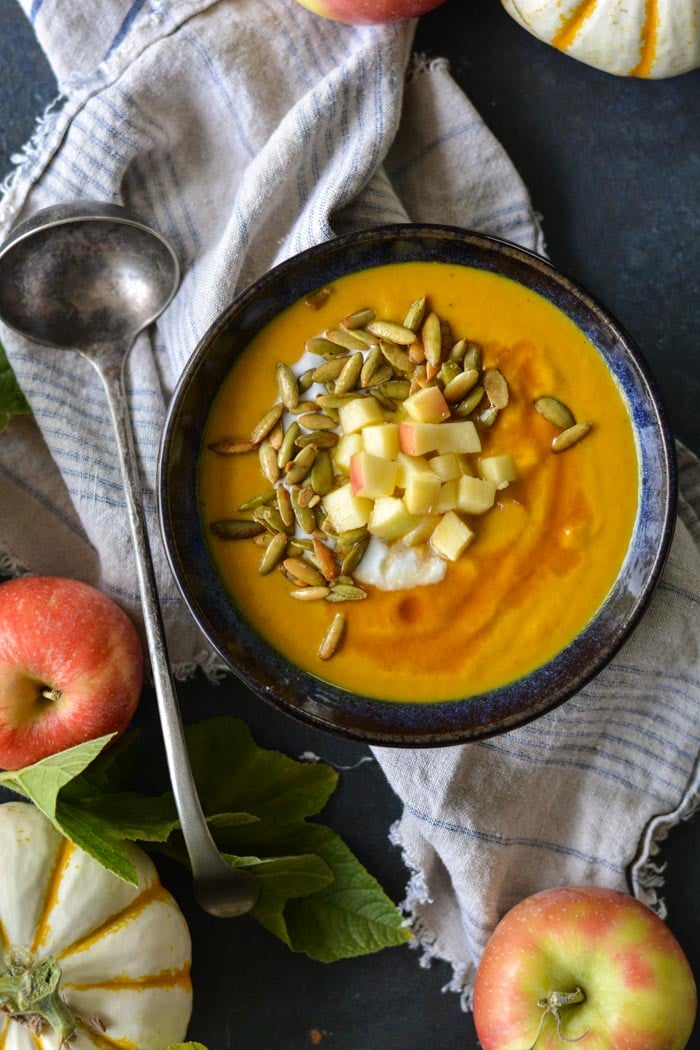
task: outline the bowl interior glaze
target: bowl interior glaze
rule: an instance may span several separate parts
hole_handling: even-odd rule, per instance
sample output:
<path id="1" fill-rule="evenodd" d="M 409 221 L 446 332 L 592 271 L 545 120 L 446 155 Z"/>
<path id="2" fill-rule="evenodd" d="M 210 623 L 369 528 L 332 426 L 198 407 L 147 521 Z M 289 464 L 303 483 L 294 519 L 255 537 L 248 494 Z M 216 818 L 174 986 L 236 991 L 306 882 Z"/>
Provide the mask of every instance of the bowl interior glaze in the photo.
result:
<path id="1" fill-rule="evenodd" d="M 194 350 L 172 400 L 160 448 L 159 497 L 161 526 L 169 562 L 188 608 L 209 642 L 253 692 L 293 716 L 323 730 L 375 744 L 397 746 L 449 745 L 488 737 L 528 722 L 566 700 L 605 666 L 637 624 L 655 586 L 671 542 L 676 510 L 676 473 L 674 445 L 656 389 L 637 347 L 604 307 L 545 260 L 510 243 L 451 227 L 402 225 L 374 228 L 324 243 L 281 264 L 244 291 L 217 319 Z M 237 355 L 266 323 L 283 309 L 318 288 L 356 270 L 403 261 L 439 261 L 492 271 L 520 283 L 553 303 L 583 331 L 605 359 L 629 405 L 640 462 L 640 498 L 635 528 L 626 560 L 608 597 L 584 630 L 551 661 L 526 676 L 499 689 L 461 700 L 417 704 L 381 701 L 339 689 L 294 666 L 269 645 L 247 622 L 222 582 L 209 553 L 200 516 L 197 476 L 204 429 L 213 399 Z"/>

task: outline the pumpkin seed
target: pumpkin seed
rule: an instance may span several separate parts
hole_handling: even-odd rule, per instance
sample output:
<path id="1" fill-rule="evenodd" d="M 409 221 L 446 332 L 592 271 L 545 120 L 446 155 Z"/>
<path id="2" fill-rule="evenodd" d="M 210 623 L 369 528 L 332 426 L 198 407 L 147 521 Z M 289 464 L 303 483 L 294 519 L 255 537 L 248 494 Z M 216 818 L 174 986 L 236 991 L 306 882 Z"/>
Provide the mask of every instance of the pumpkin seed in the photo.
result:
<path id="1" fill-rule="evenodd" d="M 317 502 L 317 494 L 311 484 L 308 484 L 298 489 L 298 505 L 302 508 L 307 508 L 315 506 Z"/>
<path id="2" fill-rule="evenodd" d="M 453 379 L 462 374 L 462 369 L 460 364 L 454 361 L 446 360 L 440 365 L 439 376 L 440 381 L 444 388 Z"/>
<path id="3" fill-rule="evenodd" d="M 394 342 L 382 339 L 380 343 L 381 352 L 385 359 L 391 366 L 396 371 L 403 373 L 408 373 L 412 371 L 412 365 L 406 352 Z"/>
<path id="4" fill-rule="evenodd" d="M 317 412 L 307 412 L 299 417 L 299 424 L 308 430 L 318 431 L 327 430 L 333 430 L 338 423 L 328 414 Z"/>
<path id="5" fill-rule="evenodd" d="M 406 379 L 394 379 L 383 382 L 379 388 L 379 392 L 387 397 L 399 400 L 404 400 L 409 396 L 410 382 Z"/>
<path id="6" fill-rule="evenodd" d="M 298 403 L 292 411 L 293 415 L 298 417 L 309 411 L 314 411 L 317 406 L 315 402 L 306 400 L 304 401 L 299 401 Z"/>
<path id="7" fill-rule="evenodd" d="M 290 556 L 303 556 L 304 554 L 313 550 L 312 540 L 303 538 L 295 537 L 290 539 L 287 550 Z"/>
<path id="8" fill-rule="evenodd" d="M 337 538 L 338 544 L 342 547 L 349 547 L 362 540 L 369 539 L 368 530 L 366 526 L 361 526 L 355 529 L 348 530 L 338 534 Z"/>
<path id="9" fill-rule="evenodd" d="M 323 336 L 319 335 L 309 338 L 305 343 L 305 350 L 315 356 L 324 357 L 327 355 L 334 355 L 340 352 L 338 346 Z"/>
<path id="10" fill-rule="evenodd" d="M 563 430 L 568 429 L 575 425 L 575 417 L 567 405 L 556 398 L 552 396 L 543 396 L 535 400 L 534 407 L 547 421 Z"/>
<path id="11" fill-rule="evenodd" d="M 339 435 L 333 431 L 315 431 L 310 433 L 302 434 L 298 437 L 295 443 L 297 448 L 301 448 L 311 444 L 318 450 L 331 448 L 337 445 L 339 440 Z"/>
<path id="12" fill-rule="evenodd" d="M 460 339 L 451 348 L 448 355 L 448 360 L 459 363 L 463 362 L 466 352 L 467 344 L 465 339 Z"/>
<path id="13" fill-rule="evenodd" d="M 320 570 L 323 574 L 326 580 L 331 580 L 338 576 L 339 568 L 334 556 L 329 547 L 318 538 L 314 536 L 313 541 L 313 548 Z"/>
<path id="14" fill-rule="evenodd" d="M 376 315 L 374 310 L 370 308 L 365 308 L 354 312 L 346 317 L 342 322 L 343 327 L 353 330 L 365 328 L 368 324 L 374 320 Z"/>
<path id="15" fill-rule="evenodd" d="M 359 352 L 354 354 L 348 359 L 336 381 L 334 391 L 336 395 L 347 393 L 355 387 L 360 377 L 361 370 L 364 362 L 364 355 Z"/>
<path id="16" fill-rule="evenodd" d="M 284 427 L 281 421 L 269 432 L 267 439 L 274 450 L 278 452 L 281 446 L 284 435 Z"/>
<path id="17" fill-rule="evenodd" d="M 280 420 L 284 410 L 284 404 L 279 402 L 267 411 L 253 428 L 250 435 L 250 440 L 254 445 L 258 445 L 269 433 L 276 425 Z"/>
<path id="18" fill-rule="evenodd" d="M 445 398 L 449 403 L 453 403 L 462 400 L 470 390 L 474 388 L 478 382 L 480 374 L 475 368 L 470 370 L 461 372 L 444 387 L 443 393 Z"/>
<path id="19" fill-rule="evenodd" d="M 318 395 L 316 399 L 316 404 L 326 410 L 338 408 L 359 396 L 357 392 L 342 394 L 331 393 Z"/>
<path id="20" fill-rule="evenodd" d="M 425 352 L 426 361 L 435 366 L 439 365 L 442 353 L 442 338 L 440 320 L 436 314 L 431 312 L 423 323 L 422 330 L 422 340 Z"/>
<path id="21" fill-rule="evenodd" d="M 365 349 L 370 349 L 378 346 L 379 342 L 378 338 L 376 336 L 364 329 L 353 329 L 353 334 L 355 337 L 365 344 Z"/>
<path id="22" fill-rule="evenodd" d="M 422 342 L 417 341 L 409 346 L 408 351 L 409 359 L 414 366 L 425 362 L 425 350 Z"/>
<path id="23" fill-rule="evenodd" d="M 592 426 L 591 422 L 579 422 L 563 431 L 554 438 L 551 444 L 552 450 L 556 452 L 564 451 L 580 441 L 588 434 Z"/>
<path id="24" fill-rule="evenodd" d="M 258 568 L 259 575 L 267 575 L 280 563 L 286 552 L 288 541 L 287 535 L 283 532 L 279 532 L 272 537 L 265 550 L 261 558 Z"/>
<path id="25" fill-rule="evenodd" d="M 320 644 L 318 651 L 319 658 L 323 660 L 328 660 L 337 652 L 341 645 L 345 631 L 346 625 L 346 619 L 342 614 L 336 613 Z"/>
<path id="26" fill-rule="evenodd" d="M 287 484 L 292 485 L 301 482 L 310 471 L 317 454 L 317 452 L 312 444 L 301 449 L 290 463 L 287 463 L 284 468 L 286 475 Z"/>
<path id="27" fill-rule="evenodd" d="M 270 503 L 275 499 L 276 493 L 276 488 L 271 488 L 263 491 L 248 499 L 237 508 L 240 511 L 248 511 Z"/>
<path id="28" fill-rule="evenodd" d="M 337 378 L 341 373 L 346 363 L 350 358 L 346 354 L 329 359 L 313 370 L 312 377 L 314 383 L 326 383 Z"/>
<path id="29" fill-rule="evenodd" d="M 453 410 L 454 415 L 460 418 L 465 418 L 471 414 L 480 403 L 485 393 L 482 385 L 477 385 L 468 394 L 463 401 L 458 404 Z"/>
<path id="30" fill-rule="evenodd" d="M 256 448 L 256 444 L 248 440 L 244 440 L 232 438 L 225 438 L 208 445 L 209 450 L 221 455 L 232 455 L 246 453 L 252 451 Z"/>
<path id="31" fill-rule="evenodd" d="M 283 562 L 283 566 L 287 573 L 301 585 L 318 586 L 323 586 L 326 582 L 322 573 L 304 558 L 287 557 Z"/>
<path id="32" fill-rule="evenodd" d="M 306 393 L 313 383 L 313 376 L 314 368 L 310 368 L 303 371 L 299 376 L 297 380 L 298 386 L 300 393 Z"/>
<path id="33" fill-rule="evenodd" d="M 271 443 L 270 439 L 265 439 L 260 445 L 258 450 L 260 467 L 262 473 L 266 480 L 273 486 L 278 479 L 281 471 L 278 464 L 277 453 Z"/>
<path id="34" fill-rule="evenodd" d="M 464 370 L 471 369 L 475 369 L 480 370 L 482 366 L 483 352 L 480 344 L 470 340 L 467 344 L 463 362 L 463 366 Z"/>
<path id="35" fill-rule="evenodd" d="M 355 571 L 366 551 L 369 543 L 369 536 L 352 546 L 343 559 L 341 566 L 341 574 L 346 575 L 350 575 Z"/>
<path id="36" fill-rule="evenodd" d="M 499 411 L 492 405 L 491 405 L 479 414 L 477 418 L 485 427 L 489 428 L 493 426 L 496 420 Z"/>
<path id="37" fill-rule="evenodd" d="M 301 433 L 301 427 L 297 421 L 293 421 L 290 425 L 285 433 L 280 447 L 278 453 L 278 465 L 281 470 L 285 470 L 288 463 L 293 459 L 296 440 Z"/>
<path id="38" fill-rule="evenodd" d="M 288 489 L 283 485 L 276 486 L 276 494 L 277 508 L 286 530 L 293 526 L 295 519 L 291 502 L 291 497 Z"/>
<path id="39" fill-rule="evenodd" d="M 345 349 L 354 350 L 362 350 L 366 348 L 366 342 L 348 330 L 340 328 L 327 330 L 324 335 L 330 342 Z"/>
<path id="40" fill-rule="evenodd" d="M 332 489 L 334 485 L 334 479 L 333 464 L 328 450 L 320 450 L 314 461 L 311 471 L 311 485 L 314 492 L 320 496 L 328 494 Z"/>
<path id="41" fill-rule="evenodd" d="M 295 517 L 300 530 L 310 536 L 316 530 L 316 518 L 313 509 L 300 503 L 300 489 L 293 488 L 290 493 Z"/>
<path id="42" fill-rule="evenodd" d="M 366 326 L 368 331 L 381 339 L 385 339 L 403 346 L 407 346 L 416 341 L 417 337 L 414 330 L 405 326 L 390 321 L 380 320 L 376 320 Z"/>
<path id="43" fill-rule="evenodd" d="M 316 601 L 325 599 L 330 592 L 330 588 L 321 585 L 313 587 L 304 587 L 289 591 L 289 596 L 297 600 L 306 601 Z"/>
<path id="44" fill-rule="evenodd" d="M 325 286 L 311 293 L 305 300 L 305 304 L 313 310 L 318 310 L 324 305 L 332 293 L 333 289 L 329 286 Z"/>
<path id="45" fill-rule="evenodd" d="M 426 298 L 422 297 L 411 303 L 403 323 L 404 327 L 416 332 L 421 325 L 425 316 L 426 304 Z"/>
<path id="46" fill-rule="evenodd" d="M 299 400 L 299 388 L 297 379 L 289 365 L 283 362 L 278 362 L 276 366 L 276 380 L 277 388 L 280 399 L 287 409 L 291 409 L 295 408 Z"/>
<path id="47" fill-rule="evenodd" d="M 394 374 L 392 367 L 387 363 L 382 363 L 377 368 L 372 378 L 372 387 L 380 386 L 393 378 Z"/>
<path id="48" fill-rule="evenodd" d="M 257 536 L 264 532 L 264 526 L 260 523 L 254 520 L 246 519 L 221 519 L 211 523 L 209 527 L 211 532 L 218 538 L 224 540 L 235 540 L 252 538 Z"/>
<path id="49" fill-rule="evenodd" d="M 343 583 L 335 583 L 331 588 L 330 594 L 325 599 L 330 602 L 339 602 L 363 600 L 367 597 L 367 592 L 355 585 Z"/>
<path id="50" fill-rule="evenodd" d="M 493 408 L 500 410 L 506 407 L 509 402 L 509 390 L 507 382 L 504 375 L 497 369 L 492 368 L 485 371 L 483 377 L 483 385 L 486 393 Z"/>
<path id="51" fill-rule="evenodd" d="M 289 533 L 289 527 L 285 526 L 278 509 L 271 506 L 256 507 L 253 513 L 254 519 L 262 523 L 268 531 L 275 533 L 282 532 Z"/>
<path id="52" fill-rule="evenodd" d="M 369 386 L 376 371 L 382 360 L 382 353 L 378 344 L 369 351 L 363 362 L 360 373 L 360 384 L 363 389 Z"/>

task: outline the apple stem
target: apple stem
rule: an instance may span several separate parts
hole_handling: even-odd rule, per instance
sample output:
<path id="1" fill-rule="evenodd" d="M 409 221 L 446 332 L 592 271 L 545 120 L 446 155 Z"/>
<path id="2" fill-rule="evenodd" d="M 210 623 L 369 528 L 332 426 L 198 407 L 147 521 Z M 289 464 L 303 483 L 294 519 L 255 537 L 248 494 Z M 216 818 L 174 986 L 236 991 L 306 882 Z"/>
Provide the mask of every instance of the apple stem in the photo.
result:
<path id="1" fill-rule="evenodd" d="M 50 957 L 32 965 L 20 956 L 14 957 L 11 952 L 8 972 L 0 977 L 0 1010 L 12 1018 L 25 1025 L 33 1032 L 39 1032 L 48 1023 L 59 1036 L 59 1046 L 66 1046 L 77 1030 L 75 1018 L 61 997 L 58 990 L 61 977 L 61 969 L 57 962 Z"/>
<path id="2" fill-rule="evenodd" d="M 585 995 L 579 987 L 572 992 L 565 993 L 551 990 L 547 995 L 537 1001 L 537 1005 L 542 1011 L 539 1025 L 534 1042 L 526 1050 L 534 1050 L 539 1040 L 547 1016 L 552 1016 L 556 1022 L 556 1035 L 562 1042 L 571 1043 L 577 1042 L 589 1034 L 588 1030 L 576 1037 L 566 1037 L 561 1030 L 561 1018 L 560 1011 L 563 1007 L 580 1003 L 585 1001 Z"/>
<path id="3" fill-rule="evenodd" d="M 62 690 L 55 688 L 46 688 L 41 691 L 41 694 L 45 699 L 56 702 L 60 700 L 62 696 Z"/>

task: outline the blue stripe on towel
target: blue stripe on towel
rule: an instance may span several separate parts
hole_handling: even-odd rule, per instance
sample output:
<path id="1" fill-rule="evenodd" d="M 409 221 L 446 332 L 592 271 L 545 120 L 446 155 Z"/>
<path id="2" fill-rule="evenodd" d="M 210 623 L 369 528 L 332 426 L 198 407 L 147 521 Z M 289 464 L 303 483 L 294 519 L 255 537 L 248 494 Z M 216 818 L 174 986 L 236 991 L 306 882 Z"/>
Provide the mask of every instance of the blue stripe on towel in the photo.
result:
<path id="1" fill-rule="evenodd" d="M 133 2 L 123 19 L 121 24 L 104 57 L 105 61 L 121 43 L 128 34 L 134 22 L 147 0 L 133 0 Z"/>

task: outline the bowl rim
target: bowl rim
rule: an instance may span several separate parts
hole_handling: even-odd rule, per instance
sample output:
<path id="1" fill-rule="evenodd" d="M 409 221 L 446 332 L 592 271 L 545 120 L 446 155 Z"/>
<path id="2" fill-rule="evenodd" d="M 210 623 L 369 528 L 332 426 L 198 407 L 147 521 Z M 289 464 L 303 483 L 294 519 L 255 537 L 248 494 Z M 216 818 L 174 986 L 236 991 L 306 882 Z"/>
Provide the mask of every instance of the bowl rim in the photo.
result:
<path id="1" fill-rule="evenodd" d="M 157 498 L 160 527 L 168 563 L 188 611 L 206 639 L 235 675 L 257 696 L 314 728 L 368 744 L 399 747 L 445 746 L 485 739 L 529 723 L 565 702 L 601 672 L 637 627 L 651 599 L 671 546 L 677 513 L 677 470 L 675 445 L 663 403 L 650 369 L 639 347 L 622 325 L 598 299 L 545 258 L 514 243 L 483 233 L 449 225 L 400 223 L 362 229 L 318 244 L 282 261 L 246 287 L 218 315 L 199 340 L 185 366 L 168 407 L 158 455 Z M 496 690 L 461 699 L 431 702 L 389 701 L 360 696 L 332 685 L 291 663 L 258 634 L 237 610 L 208 554 L 199 567 L 204 571 L 209 564 L 208 584 L 218 586 L 227 598 L 238 636 L 225 642 L 203 606 L 182 558 L 182 537 L 178 530 L 182 518 L 170 504 L 168 479 L 173 468 L 174 445 L 182 410 L 210 351 L 220 337 L 259 300 L 311 263 L 316 264 L 351 250 L 367 251 L 405 241 L 417 246 L 426 240 L 501 257 L 556 286 L 610 332 L 622 353 L 621 360 L 645 394 L 645 407 L 652 421 L 663 492 L 660 503 L 653 506 L 657 538 L 638 593 L 630 599 L 629 609 L 621 623 L 596 640 L 612 595 L 617 591 L 638 531 L 644 498 L 644 467 L 638 429 L 629 399 L 640 469 L 639 504 L 629 553 L 606 599 L 576 638 L 544 665 Z M 320 286 L 317 281 L 278 306 L 277 312 Z M 255 644 L 263 652 L 267 668 L 261 672 L 259 655 L 246 659 Z M 480 722 L 474 712 L 496 706 L 496 715 Z M 573 657 L 588 652 L 586 667 L 573 667 Z M 592 340 L 619 383 L 617 372 L 599 345 Z M 271 313 L 249 332 L 246 342 L 275 314 Z M 207 543 L 198 513 L 196 525 L 205 551 Z M 344 272 L 383 265 L 380 260 Z M 229 369 L 245 343 L 229 358 Z M 238 646 L 237 658 L 233 659 L 229 646 Z M 546 700 L 536 694 L 546 686 Z M 313 682 L 314 697 L 305 695 Z M 200 443 L 193 458 L 196 469 Z M 512 698 L 521 701 L 511 708 Z M 300 701 L 302 682 L 306 690 Z"/>

